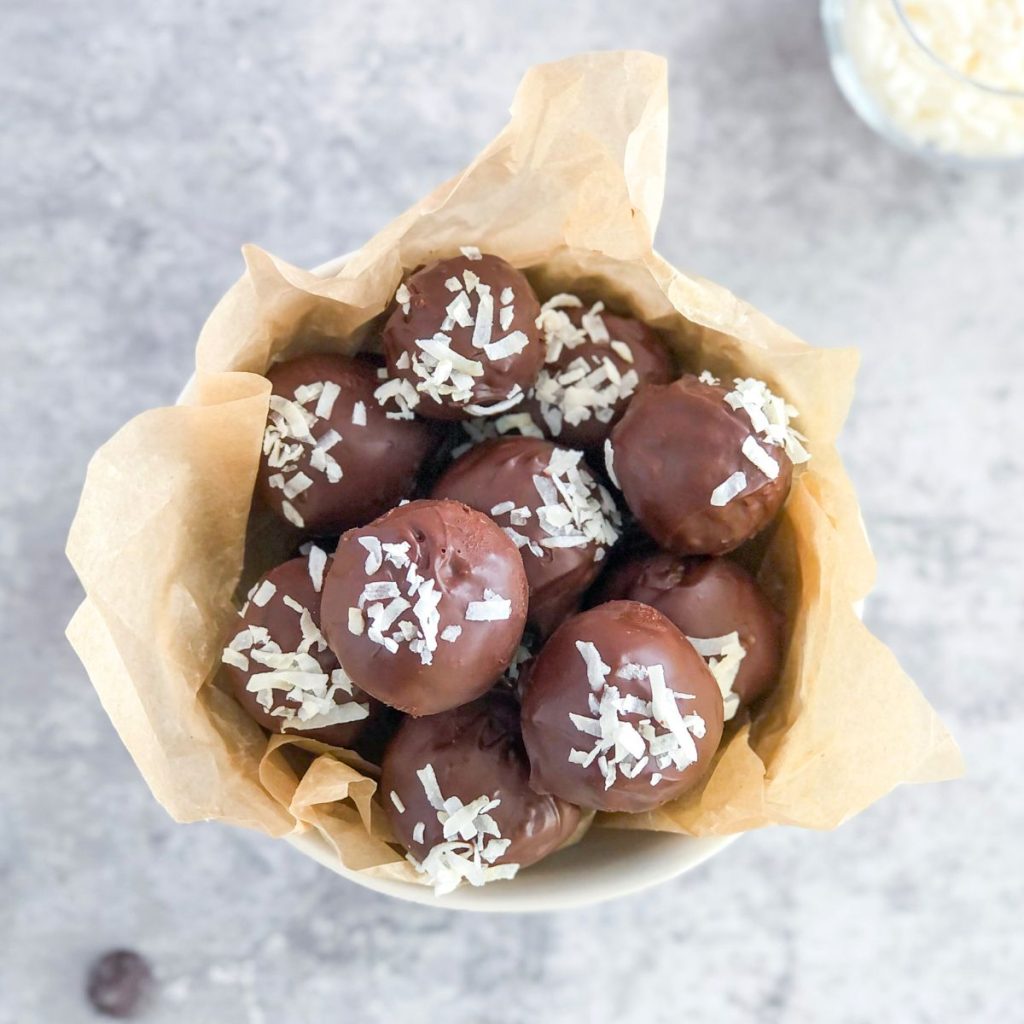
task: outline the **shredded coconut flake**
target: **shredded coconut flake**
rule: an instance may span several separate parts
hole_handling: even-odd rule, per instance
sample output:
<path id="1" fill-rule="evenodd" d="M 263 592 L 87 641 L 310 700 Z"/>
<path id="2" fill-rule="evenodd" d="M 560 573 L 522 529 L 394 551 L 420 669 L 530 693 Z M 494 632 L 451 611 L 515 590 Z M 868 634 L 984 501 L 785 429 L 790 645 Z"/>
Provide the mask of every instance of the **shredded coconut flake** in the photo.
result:
<path id="1" fill-rule="evenodd" d="M 326 552 L 314 544 L 310 549 L 308 555 L 308 570 L 315 592 L 320 593 L 322 588 L 327 558 Z"/>
<path id="2" fill-rule="evenodd" d="M 409 854 L 408 859 L 420 873 L 424 874 L 438 896 L 448 894 L 465 881 L 476 887 L 498 879 L 513 878 L 520 865 L 512 863 L 497 863 L 510 847 L 510 840 L 502 838 L 498 825 L 491 813 L 500 806 L 500 801 L 483 794 L 466 805 L 456 796 L 445 798 L 440 789 L 432 766 L 428 763 L 417 774 L 442 829 L 443 839 L 432 847 L 421 861 Z M 413 841 L 423 844 L 425 826 L 419 822 L 413 832 Z"/>
<path id="3" fill-rule="evenodd" d="M 588 681 L 592 689 L 596 691 L 602 688 L 610 671 L 610 667 L 604 663 L 596 646 L 591 642 L 577 640 L 576 645 L 577 649 L 583 658 L 586 665 Z"/>
<path id="4" fill-rule="evenodd" d="M 371 535 L 365 535 L 357 538 L 358 542 L 368 553 L 363 572 L 368 576 L 374 575 L 383 565 L 383 550 L 379 538 Z"/>
<path id="5" fill-rule="evenodd" d="M 353 425 L 360 426 L 366 426 L 367 422 L 366 404 L 362 401 L 358 401 L 353 404 L 352 419 Z"/>
<path id="6" fill-rule="evenodd" d="M 525 349 L 528 343 L 528 337 L 521 331 L 516 331 L 499 340 L 483 346 L 484 353 L 489 360 L 497 361 L 517 354 Z"/>
<path id="7" fill-rule="evenodd" d="M 314 451 L 319 450 L 324 453 L 328 452 L 339 443 L 342 441 L 342 437 L 337 431 L 332 428 L 325 433 L 316 443 Z"/>
<path id="8" fill-rule="evenodd" d="M 229 647 L 223 650 L 222 657 L 223 663 L 233 666 L 243 671 L 247 671 L 249 667 L 249 659 L 242 653 Z"/>
<path id="9" fill-rule="evenodd" d="M 705 659 L 722 693 L 724 708 L 724 718 L 727 722 L 734 717 L 739 707 L 739 698 L 733 688 L 740 666 L 747 653 L 739 638 L 737 631 L 722 636 L 705 638 L 686 637 L 693 647 Z"/>
<path id="10" fill-rule="evenodd" d="M 313 482 L 311 478 L 302 472 L 298 472 L 287 481 L 283 489 L 283 493 L 288 500 L 293 499 L 312 486 Z"/>
<path id="11" fill-rule="evenodd" d="M 518 548 L 528 550 L 534 557 L 543 558 L 545 549 L 592 546 L 594 561 L 600 561 L 607 551 L 617 540 L 621 518 L 613 500 L 605 488 L 597 483 L 582 463 L 582 451 L 557 448 L 552 454 L 545 469 L 532 478 L 538 498 L 535 508 L 524 505 L 517 508 L 510 500 L 492 507 L 491 514 Z M 532 537 L 523 533 L 519 527 L 529 527 Z M 507 514 L 508 526 L 501 521 Z"/>
<path id="12" fill-rule="evenodd" d="M 809 460 L 810 456 L 803 444 L 807 439 L 792 427 L 791 421 L 798 416 L 798 411 L 772 392 L 763 381 L 753 378 L 735 378 L 733 390 L 726 394 L 725 401 L 732 409 L 745 411 L 755 432 L 765 443 L 781 446 L 794 465 L 799 465 Z"/>
<path id="13" fill-rule="evenodd" d="M 778 463 L 757 441 L 753 435 L 748 435 L 741 447 L 742 454 L 770 480 L 777 479 L 780 468 Z"/>
<path id="14" fill-rule="evenodd" d="M 578 640 L 576 646 L 584 660 L 591 689 L 590 704 L 591 716 L 569 713 L 570 723 L 582 734 L 596 740 L 589 750 L 572 749 L 567 757 L 570 763 L 586 768 L 596 762 L 604 779 L 606 789 L 614 785 L 619 773 L 629 779 L 636 778 L 652 762 L 663 771 L 671 766 L 681 771 L 698 759 L 693 737 L 703 737 L 707 725 L 697 714 L 681 715 L 676 701 L 694 699 L 692 695 L 674 691 L 667 686 L 662 666 L 631 663 L 620 667 L 615 674 L 620 680 L 648 680 L 651 693 L 650 702 L 630 693 L 623 694 L 617 685 L 608 685 L 609 667 L 603 661 L 595 644 Z M 652 786 L 661 781 L 662 771 L 652 773 Z"/>
<path id="15" fill-rule="evenodd" d="M 604 447 L 605 463 L 609 478 L 614 485 L 621 490 L 621 486 L 615 472 L 614 465 L 614 451 L 611 439 L 606 437 Z"/>
<path id="16" fill-rule="evenodd" d="M 390 790 L 390 800 L 395 807 L 399 814 L 404 814 L 406 810 L 406 807 L 395 790 Z"/>
<path id="17" fill-rule="evenodd" d="M 286 519 L 298 528 L 303 528 L 305 525 L 303 517 L 295 508 L 290 501 L 284 500 L 282 503 L 282 512 Z"/>
<path id="18" fill-rule="evenodd" d="M 493 416 L 506 411 L 521 403 L 525 397 L 525 393 L 519 385 L 515 384 L 505 399 L 487 406 L 476 404 L 468 404 L 464 407 L 466 412 L 473 416 Z"/>
<path id="19" fill-rule="evenodd" d="M 288 595 L 283 596 L 285 604 L 299 613 L 302 639 L 294 651 L 284 651 L 266 627 L 249 626 L 235 636 L 223 653 L 224 662 L 249 672 L 254 661 L 261 670 L 250 673 L 246 688 L 254 694 L 259 705 L 276 718 L 282 718 L 282 728 L 318 729 L 336 723 L 357 721 L 369 716 L 369 703 L 340 667 L 325 668 L 320 658 L 329 653 L 326 642 L 309 611 Z"/>
<path id="20" fill-rule="evenodd" d="M 276 587 L 270 580 L 264 580 L 259 585 L 250 599 L 252 603 L 258 607 L 263 607 L 270 601 L 277 591 Z"/>
<path id="21" fill-rule="evenodd" d="M 467 259 L 471 261 L 478 261 L 482 259 L 482 254 L 480 249 L 475 246 L 462 246 L 460 249 L 461 254 Z"/>
<path id="22" fill-rule="evenodd" d="M 498 621 L 510 619 L 511 613 L 511 601 L 503 597 L 488 588 L 485 592 L 485 600 L 470 602 L 467 607 L 465 617 L 467 621 Z"/>
<path id="23" fill-rule="evenodd" d="M 314 413 L 318 418 L 327 419 L 332 415 L 334 405 L 341 391 L 340 386 L 330 380 L 323 383 L 323 389 L 315 407 Z"/>
<path id="24" fill-rule="evenodd" d="M 716 487 L 713 491 L 710 498 L 710 505 L 717 507 L 725 506 L 730 501 L 743 492 L 747 485 L 746 475 L 741 471 L 737 471 Z"/>

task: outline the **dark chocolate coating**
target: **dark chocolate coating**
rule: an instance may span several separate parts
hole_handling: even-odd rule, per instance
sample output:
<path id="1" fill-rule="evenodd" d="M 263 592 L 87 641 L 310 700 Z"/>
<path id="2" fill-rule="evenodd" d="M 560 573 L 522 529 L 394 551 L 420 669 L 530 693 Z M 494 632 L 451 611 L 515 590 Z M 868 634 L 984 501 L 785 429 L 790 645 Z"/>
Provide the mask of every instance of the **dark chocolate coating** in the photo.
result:
<path id="1" fill-rule="evenodd" d="M 515 863 L 526 868 L 563 846 L 579 826 L 581 815 L 579 808 L 556 797 L 536 794 L 529 786 L 529 766 L 521 739 L 518 702 L 512 695 L 496 691 L 472 703 L 447 712 L 420 719 L 406 719 L 390 743 L 384 756 L 379 795 L 397 840 L 418 860 L 422 860 L 433 845 L 444 841 L 443 828 L 416 772 L 429 764 L 433 767 L 443 797 L 458 797 L 465 805 L 484 795 L 502 802 L 490 812 L 503 837 L 512 841 L 508 849 L 495 863 Z M 412 839 L 418 821 L 425 825 L 422 843 Z M 395 791 L 406 810 L 400 814 L 389 795 Z"/>
<path id="2" fill-rule="evenodd" d="M 743 706 L 751 704 L 776 684 L 781 668 L 784 645 L 782 616 L 769 602 L 751 575 L 735 562 L 719 558 L 681 558 L 665 553 L 629 558 L 617 564 L 602 580 L 593 598 L 595 603 L 618 600 L 638 601 L 656 608 L 687 636 L 698 638 L 718 637 L 737 632 L 745 653 L 732 688 Z"/>
<path id="3" fill-rule="evenodd" d="M 485 254 L 479 259 L 470 259 L 462 255 L 438 261 L 415 271 L 404 282 L 409 293 L 408 314 L 397 301 L 385 324 L 382 335 L 389 372 L 393 377 L 404 377 L 414 388 L 424 382 L 410 366 L 403 368 L 398 365 L 403 354 L 413 357 L 423 355 L 416 340 L 431 339 L 440 331 L 449 338 L 452 350 L 464 357 L 482 362 L 483 374 L 475 378 L 470 401 L 460 401 L 446 395 L 440 403 L 422 391 L 414 412 L 429 418 L 445 420 L 463 419 L 484 413 L 465 408 L 469 406 L 491 406 L 505 402 L 516 385 L 525 394 L 535 381 L 545 355 L 536 321 L 540 311 L 538 300 L 525 276 L 500 257 Z M 502 359 L 491 360 L 472 343 L 474 327 L 454 325 L 442 331 L 447 308 L 456 295 L 445 286 L 450 277 L 462 280 L 467 269 L 490 287 L 494 301 L 493 341 L 520 330 L 527 337 L 527 345 L 522 351 Z M 500 295 L 506 287 L 514 292 L 512 319 L 507 328 L 500 327 Z M 478 295 L 472 293 L 470 311 L 475 318 L 478 306 Z"/>
<path id="4" fill-rule="evenodd" d="M 240 631 L 251 626 L 266 628 L 272 640 L 278 644 L 283 652 L 296 652 L 303 639 L 299 613 L 283 602 L 286 595 L 309 611 L 314 623 L 320 625 L 322 593 L 315 590 L 307 557 L 292 559 L 272 569 L 257 584 L 255 590 L 266 580 L 277 588 L 267 603 L 260 607 L 250 600 L 241 615 L 241 621 L 233 626 L 228 642 Z M 222 669 L 234 696 L 251 717 L 270 732 L 308 737 L 335 746 L 350 747 L 358 741 L 380 708 L 378 703 L 357 688 L 351 697 L 341 693 L 336 694 L 336 703 L 341 704 L 355 701 L 368 706 L 369 716 L 356 721 L 332 724 L 318 729 L 285 727 L 286 720 L 266 709 L 258 702 L 256 693 L 245 689 L 252 675 L 268 669 L 250 657 L 249 671 L 226 663 Z M 340 666 L 329 646 L 318 652 L 314 646 L 309 652 L 327 675 Z M 286 704 L 297 708 L 298 702 L 286 700 L 284 690 L 274 690 L 274 701 L 271 710 Z"/>
<path id="5" fill-rule="evenodd" d="M 673 361 L 667 348 L 654 330 L 642 321 L 603 311 L 597 314 L 604 322 L 610 336 L 609 341 L 595 341 L 589 337 L 574 347 L 563 346 L 557 358 L 542 367 L 536 388 L 540 390 L 545 376 L 557 377 L 580 359 L 588 365 L 588 372 L 595 370 L 608 358 L 620 375 L 635 371 L 639 380 L 637 389 L 648 384 L 666 384 L 672 380 L 674 373 Z M 553 432 L 542 412 L 542 403 L 533 392 L 524 405 L 539 428 L 556 442 L 563 445 L 591 450 L 600 448 L 625 411 L 636 392 L 620 399 L 611 406 L 611 418 L 604 422 L 594 414 L 575 425 L 563 420 L 559 432 Z M 578 329 L 588 306 L 566 308 L 562 310 Z M 624 358 L 609 344 L 612 340 L 621 342 L 628 346 L 633 356 L 632 363 Z"/>
<path id="6" fill-rule="evenodd" d="M 331 534 L 365 524 L 412 493 L 421 463 L 435 444 L 435 431 L 429 423 L 410 419 L 389 419 L 386 413 L 398 407 L 383 408 L 373 396 L 381 382 L 376 371 L 382 364 L 376 359 L 331 354 L 314 354 L 273 365 L 267 373 L 274 393 L 294 402 L 296 388 L 318 382 L 332 382 L 341 388 L 330 415 L 319 420 L 312 430 L 313 437 L 320 440 L 332 428 L 342 437 L 327 453 L 341 467 L 342 479 L 332 483 L 324 471 L 311 467 L 312 444 L 302 444 L 302 453 L 284 474 L 287 481 L 299 470 L 312 480 L 311 486 L 290 500 L 304 522 L 303 529 L 310 534 Z M 283 470 L 269 466 L 266 452 L 261 457 L 256 487 L 264 502 L 284 519 L 282 489 L 270 486 L 269 480 Z M 360 427 L 352 422 L 354 403 L 362 401 L 366 412 L 366 424 Z M 316 408 L 315 400 L 304 405 L 310 411 Z"/>
<path id="7" fill-rule="evenodd" d="M 688 374 L 670 385 L 645 387 L 635 398 L 612 433 L 615 473 L 627 504 L 647 532 L 662 547 L 679 555 L 698 554 L 721 555 L 736 548 L 766 527 L 782 507 L 792 482 L 792 464 L 782 448 L 757 439 L 779 464 L 779 475 L 772 481 L 741 453 L 741 445 L 753 432 L 747 413 L 733 410 L 724 400 L 728 388 L 703 383 Z M 746 474 L 747 488 L 723 506 L 710 505 L 713 491 L 738 470 Z"/>
<path id="8" fill-rule="evenodd" d="M 364 528 L 349 531 L 340 539 L 325 586 L 322 611 L 323 631 L 347 673 L 363 689 L 389 705 L 414 716 L 435 714 L 468 702 L 483 694 L 498 680 L 516 650 L 525 625 L 528 592 L 525 572 L 516 547 L 489 518 L 456 502 L 420 500 L 396 508 Z M 408 543 L 410 557 L 421 577 L 434 580 L 441 595 L 437 646 L 428 665 L 405 642 L 394 652 L 369 638 L 367 629 L 357 636 L 350 629 L 349 610 L 358 607 L 363 588 L 370 582 L 395 582 L 404 597 L 408 595 L 407 570 L 387 561 L 369 577 L 364 569 L 369 555 L 359 538 L 376 538 L 382 543 Z M 488 589 L 511 602 L 510 618 L 496 621 L 467 621 L 467 605 L 484 600 Z M 453 643 L 440 638 L 440 633 L 451 625 L 463 630 Z M 411 608 L 397 621 L 418 622 Z"/>
<path id="9" fill-rule="evenodd" d="M 494 517 L 500 527 L 510 527 L 538 545 L 548 535 L 540 524 L 536 512 L 543 502 L 533 482 L 533 477 L 544 473 L 557 446 L 545 440 L 521 437 L 507 437 L 484 442 L 461 456 L 435 485 L 431 496 L 459 501 L 486 514 L 503 502 L 512 501 L 517 508 L 527 506 L 532 514 L 524 525 L 512 525 L 508 512 Z M 591 542 L 584 546 L 556 548 L 542 547 L 539 555 L 526 546 L 520 549 L 530 589 L 529 620 L 542 635 L 547 635 L 578 607 L 582 594 L 596 577 L 603 563 L 597 559 L 599 544 Z"/>
<path id="10" fill-rule="evenodd" d="M 675 798 L 697 785 L 704 777 L 723 734 L 723 700 L 717 684 L 702 658 L 664 615 L 649 606 L 630 601 L 614 601 L 581 613 L 564 623 L 547 642 L 533 663 L 522 705 L 523 736 L 531 766 L 531 785 L 537 792 L 554 794 L 580 806 L 606 811 L 639 812 L 649 810 Z M 592 691 L 584 659 L 576 645 L 578 641 L 593 643 L 610 671 L 605 684 L 645 701 L 651 701 L 650 680 L 618 678 L 617 671 L 627 664 L 662 665 L 668 690 L 693 695 L 694 699 L 676 701 L 681 715 L 698 714 L 705 722 L 705 735 L 694 739 L 698 759 L 680 770 L 674 765 L 658 767 L 653 757 L 632 780 L 619 773 L 609 789 L 596 761 L 586 767 L 569 761 L 571 750 L 590 750 L 595 739 L 575 727 L 569 714 L 595 717 L 588 703 Z M 643 717 L 636 713 L 619 716 L 635 726 Z M 661 782 L 651 785 L 653 774 L 661 773 Z"/>

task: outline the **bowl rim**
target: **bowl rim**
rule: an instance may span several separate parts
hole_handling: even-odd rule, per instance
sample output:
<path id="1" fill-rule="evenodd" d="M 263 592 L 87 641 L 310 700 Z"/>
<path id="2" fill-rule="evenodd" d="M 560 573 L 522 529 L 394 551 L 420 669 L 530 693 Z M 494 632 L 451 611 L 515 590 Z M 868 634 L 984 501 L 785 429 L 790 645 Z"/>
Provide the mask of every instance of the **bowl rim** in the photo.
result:
<path id="1" fill-rule="evenodd" d="M 380 877 L 343 866 L 329 842 L 313 828 L 283 836 L 294 849 L 345 879 L 371 891 L 408 902 L 449 910 L 495 913 L 528 913 L 556 911 L 588 906 L 633 894 L 683 875 L 713 857 L 740 838 L 744 833 L 717 836 L 697 837 L 662 831 L 611 828 L 595 825 L 580 843 L 558 852 L 512 879 L 477 887 L 463 886 L 439 898 L 428 885 Z M 334 275 L 355 255 L 352 251 L 318 265 L 310 272 L 323 279 Z M 194 382 L 194 374 L 186 383 L 177 401 L 181 405 Z M 599 862 L 586 870 L 575 862 L 586 859 L 589 854 Z"/>

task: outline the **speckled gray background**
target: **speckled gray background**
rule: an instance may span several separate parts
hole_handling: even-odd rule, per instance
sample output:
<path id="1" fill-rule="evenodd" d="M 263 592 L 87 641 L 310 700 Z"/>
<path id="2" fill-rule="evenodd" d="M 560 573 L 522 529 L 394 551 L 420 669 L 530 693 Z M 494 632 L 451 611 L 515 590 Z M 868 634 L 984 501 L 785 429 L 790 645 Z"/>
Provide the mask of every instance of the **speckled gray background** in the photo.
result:
<path id="1" fill-rule="evenodd" d="M 93 1019 L 81 998 L 82 971 L 94 953 L 114 944 L 142 949 L 154 962 L 163 987 L 147 1021 L 219 1024 L 272 1022 L 289 1003 L 288 1021 L 508 1023 L 569 1020 L 749 1024 L 1021 1021 L 1024 1003 L 1021 659 L 1024 451 L 1018 441 L 1024 384 L 1024 170 L 957 172 L 932 168 L 891 150 L 857 122 L 832 86 L 812 0 L 475 3 L 217 3 L 198 0 L 0 0 L 0 350 L 3 354 L 0 624 L 8 722 L 0 757 L 0 1023 L 75 1024 Z M 671 59 L 670 182 L 658 245 L 674 261 L 723 282 L 813 342 L 863 348 L 861 390 L 844 442 L 882 568 L 868 620 L 895 649 L 960 737 L 971 770 L 962 783 L 899 791 L 833 835 L 778 831 L 750 836 L 697 873 L 654 892 L 585 911 L 516 919 L 451 915 L 392 902 L 343 883 L 279 843 L 214 825 L 174 826 L 150 797 L 60 633 L 79 595 L 61 549 L 89 453 L 133 413 L 173 399 L 189 369 L 192 343 L 205 314 L 240 270 L 239 245 L 251 239 L 305 266 L 350 249 L 467 160 L 497 129 L 524 67 L 585 48 L 653 48 Z"/>

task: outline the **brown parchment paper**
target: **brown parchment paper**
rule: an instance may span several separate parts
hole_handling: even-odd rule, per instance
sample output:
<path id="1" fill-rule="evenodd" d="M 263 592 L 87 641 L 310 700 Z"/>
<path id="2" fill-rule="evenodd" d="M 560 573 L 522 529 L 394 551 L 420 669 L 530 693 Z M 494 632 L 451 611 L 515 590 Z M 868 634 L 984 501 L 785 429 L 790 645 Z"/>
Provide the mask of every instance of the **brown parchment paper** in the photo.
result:
<path id="1" fill-rule="evenodd" d="M 249 508 L 270 387 L 261 374 L 275 358 L 317 348 L 351 351 L 366 343 L 405 270 L 471 243 L 524 268 L 542 294 L 567 288 L 606 297 L 659 328 L 686 368 L 761 377 L 796 406 L 814 458 L 797 478 L 779 523 L 745 555 L 786 616 L 791 637 L 781 685 L 755 720 L 733 724 L 705 786 L 688 797 L 644 816 L 603 816 L 601 825 L 719 835 L 779 823 L 831 829 L 897 785 L 950 778 L 961 772 L 960 756 L 949 734 L 890 652 L 860 623 L 852 607 L 871 586 L 874 568 L 853 490 L 833 445 L 852 399 L 857 354 L 810 347 L 723 288 L 670 266 L 651 246 L 664 191 L 667 114 L 666 67 L 661 59 L 637 51 L 585 55 L 529 70 L 516 94 L 508 125 L 466 169 L 378 233 L 334 277 L 320 278 L 253 247 L 244 248 L 246 272 L 218 304 L 201 333 L 187 404 L 141 414 L 102 447 L 92 461 L 67 548 L 87 595 L 67 631 L 108 713 L 155 795 L 178 821 L 218 818 L 276 835 L 316 828 L 346 868 L 394 878 L 416 877 L 390 842 L 386 821 L 374 804 L 375 770 L 353 754 L 292 737 L 267 738 L 216 683 L 220 651 L 233 622 L 232 594 L 285 554 L 293 540 Z"/>

